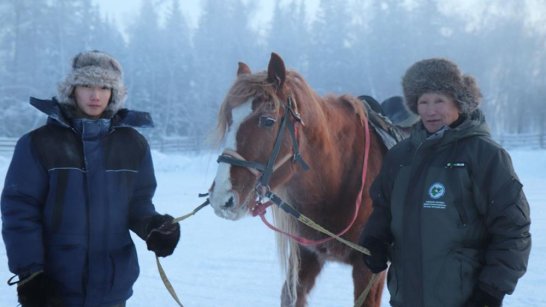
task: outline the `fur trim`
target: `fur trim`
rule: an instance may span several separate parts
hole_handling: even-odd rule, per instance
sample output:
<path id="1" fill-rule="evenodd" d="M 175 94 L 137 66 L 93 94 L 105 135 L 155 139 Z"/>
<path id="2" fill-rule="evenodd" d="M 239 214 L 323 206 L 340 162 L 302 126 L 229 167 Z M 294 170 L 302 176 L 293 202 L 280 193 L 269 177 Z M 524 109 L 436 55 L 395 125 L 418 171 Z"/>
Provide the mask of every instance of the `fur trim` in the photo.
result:
<path id="1" fill-rule="evenodd" d="M 478 106 L 482 96 L 475 80 L 472 76 L 462 74 L 457 65 L 446 59 L 434 58 L 420 61 L 412 65 L 406 72 L 402 80 L 402 85 L 406 102 L 410 110 L 417 114 L 417 102 L 420 96 L 429 92 L 438 92 L 452 96 L 457 102 L 460 112 L 464 114 L 468 114 L 475 110 Z"/>
<path id="2" fill-rule="evenodd" d="M 126 90 L 122 78 L 123 75 L 121 66 L 119 62 L 108 54 L 95 50 L 92 51 L 82 52 L 75 56 L 72 61 L 72 70 L 65 79 L 65 80 L 58 85 L 58 94 L 57 99 L 60 103 L 76 106 L 73 96 L 74 88 L 79 85 L 104 86 L 112 89 L 112 95 L 108 106 L 106 109 L 107 113 L 112 114 L 122 108 L 126 97 Z"/>

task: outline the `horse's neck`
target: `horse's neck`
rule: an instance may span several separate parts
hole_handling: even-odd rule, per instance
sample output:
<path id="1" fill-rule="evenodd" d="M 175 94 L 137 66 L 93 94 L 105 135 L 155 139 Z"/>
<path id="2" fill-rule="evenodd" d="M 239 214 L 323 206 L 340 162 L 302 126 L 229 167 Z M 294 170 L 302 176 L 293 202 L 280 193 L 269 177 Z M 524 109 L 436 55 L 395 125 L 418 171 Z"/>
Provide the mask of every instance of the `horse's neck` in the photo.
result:
<path id="1" fill-rule="evenodd" d="M 331 131 L 327 130 L 319 134 L 314 133 L 312 137 L 306 138 L 299 148 L 303 156 L 310 169 L 307 171 L 299 170 L 295 179 L 296 183 L 305 195 L 298 195 L 298 197 L 308 197 L 313 201 L 322 199 L 333 196 L 331 191 L 340 191 L 343 179 L 341 179 L 347 175 L 343 174 L 347 171 L 347 163 L 352 163 L 349 161 L 345 161 L 345 156 L 348 151 L 355 151 L 350 146 L 346 147 L 341 145 L 336 142 L 336 135 Z M 293 182 L 291 185 L 296 186 Z"/>

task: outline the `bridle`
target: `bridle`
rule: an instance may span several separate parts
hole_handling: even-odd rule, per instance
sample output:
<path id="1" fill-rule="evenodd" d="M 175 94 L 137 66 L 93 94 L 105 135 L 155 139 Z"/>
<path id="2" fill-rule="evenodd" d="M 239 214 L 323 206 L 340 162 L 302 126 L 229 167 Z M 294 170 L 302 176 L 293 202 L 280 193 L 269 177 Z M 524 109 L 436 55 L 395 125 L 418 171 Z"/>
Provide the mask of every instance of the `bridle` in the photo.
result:
<path id="1" fill-rule="evenodd" d="M 308 170 L 309 167 L 302 158 L 299 152 L 299 148 L 296 130 L 293 123 L 289 118 L 290 115 L 298 122 L 304 125 L 298 113 L 293 110 L 295 106 L 290 95 L 285 106 L 286 111 L 283 115 L 279 129 L 272 152 L 266 165 L 255 161 L 248 161 L 241 155 L 234 151 L 224 151 L 218 158 L 217 163 L 226 163 L 237 166 L 245 167 L 257 177 L 261 176 L 257 182 L 255 187 L 257 198 L 255 206 L 251 211 L 253 216 L 259 216 L 266 225 L 273 230 L 286 235 L 303 245 L 315 245 L 320 244 L 335 238 L 357 250 L 361 247 L 340 237 L 349 230 L 357 219 L 362 200 L 362 195 L 366 182 L 370 143 L 370 134 L 367 120 L 363 123 L 365 130 L 365 141 L 364 160 L 362 174 L 361 186 L 357 196 L 354 213 L 350 222 L 342 231 L 337 234 L 331 233 L 305 216 L 292 206 L 283 201 L 283 199 L 271 191 L 269 181 L 274 171 L 285 163 L 293 156 L 293 161 L 300 163 L 304 170 Z M 286 212 L 298 220 L 312 228 L 328 235 L 329 237 L 318 240 L 311 240 L 288 233 L 270 224 L 265 218 L 265 209 L 273 203 Z M 280 150 L 284 129 L 289 130 L 293 146 L 293 151 L 292 155 L 289 154 L 281 160 L 277 161 Z"/>
<path id="2" fill-rule="evenodd" d="M 272 151 L 266 164 L 255 161 L 249 161 L 240 154 L 232 150 L 224 150 L 217 160 L 218 163 L 225 163 L 246 168 L 257 177 L 259 177 L 255 187 L 256 192 L 259 198 L 263 198 L 266 193 L 270 191 L 270 181 L 274 172 L 288 161 L 291 160 L 298 163 L 304 170 L 308 170 L 309 167 L 302 157 L 299 151 L 299 146 L 297 132 L 293 119 L 299 124 L 304 125 L 300 115 L 296 110 L 296 106 L 292 97 L 288 96 L 286 103 L 282 105 L 285 111 L 282 117 L 279 129 L 277 133 Z M 284 132 L 287 128 L 292 142 L 292 154 L 288 154 L 278 161 L 278 158 L 283 140 Z"/>

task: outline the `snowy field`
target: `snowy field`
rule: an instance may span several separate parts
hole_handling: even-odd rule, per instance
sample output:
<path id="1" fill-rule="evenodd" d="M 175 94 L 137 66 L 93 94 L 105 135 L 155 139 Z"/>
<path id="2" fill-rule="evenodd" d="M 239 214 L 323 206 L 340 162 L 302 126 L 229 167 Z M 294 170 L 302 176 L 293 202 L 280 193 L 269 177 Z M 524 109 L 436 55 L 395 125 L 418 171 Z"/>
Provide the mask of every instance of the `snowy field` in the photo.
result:
<path id="1" fill-rule="evenodd" d="M 162 263 L 173 285 L 185 307 L 207 307 L 214 306 L 235 307 L 258 306 L 279 306 L 282 278 L 275 250 L 274 235 L 259 219 L 250 217 L 236 222 L 221 219 L 213 214 L 211 208 L 207 207 L 191 217 L 181 222 L 181 239 L 176 251 L 171 257 L 163 259 Z M 533 246 L 527 274 L 520 281 L 514 295 L 506 297 L 504 307 L 546 306 L 546 150 L 512 150 L 511 154 L 517 172 L 524 185 L 524 190 L 531 206 Z M 169 155 L 154 152 L 154 160 L 158 182 L 158 188 L 154 201 L 159 212 L 180 216 L 188 213 L 204 200 L 197 197 L 198 193 L 207 191 L 214 177 L 216 166 L 214 154 L 201 154 L 197 156 Z M 134 288 L 135 293 L 128 302 L 127 306 L 177 306 L 164 287 L 157 271 L 153 254 L 147 251 L 144 243 L 135 235 L 134 239 L 139 253 L 141 274 Z M 352 282 L 349 268 L 339 264 L 331 263 L 326 265 L 309 300 L 309 307 L 352 307 Z M 11 275 L 8 269 L 3 241 L 0 248 L 0 307 L 17 306 L 15 287 L 8 287 L 5 282 Z M 4 178 L 11 156 L 0 156 L 0 178 Z M 382 306 L 389 306 L 386 289 Z"/>

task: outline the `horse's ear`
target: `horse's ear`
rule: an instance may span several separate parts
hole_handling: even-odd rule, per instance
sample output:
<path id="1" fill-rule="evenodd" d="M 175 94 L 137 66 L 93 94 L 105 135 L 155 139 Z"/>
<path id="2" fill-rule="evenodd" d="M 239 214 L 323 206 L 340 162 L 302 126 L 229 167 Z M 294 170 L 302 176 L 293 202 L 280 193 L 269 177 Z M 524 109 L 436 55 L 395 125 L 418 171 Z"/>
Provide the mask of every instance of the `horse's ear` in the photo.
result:
<path id="1" fill-rule="evenodd" d="M 244 74 L 251 74 L 251 71 L 248 65 L 242 62 L 239 62 L 238 65 L 237 76 Z"/>
<path id="2" fill-rule="evenodd" d="M 284 84 L 286 77 L 286 70 L 285 65 L 281 57 L 277 54 L 273 52 L 271 55 L 270 61 L 268 65 L 268 81 L 276 85 L 276 89 L 281 89 Z"/>

